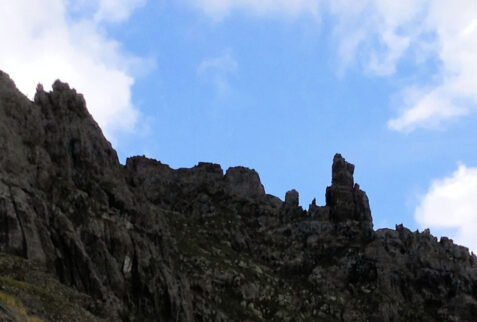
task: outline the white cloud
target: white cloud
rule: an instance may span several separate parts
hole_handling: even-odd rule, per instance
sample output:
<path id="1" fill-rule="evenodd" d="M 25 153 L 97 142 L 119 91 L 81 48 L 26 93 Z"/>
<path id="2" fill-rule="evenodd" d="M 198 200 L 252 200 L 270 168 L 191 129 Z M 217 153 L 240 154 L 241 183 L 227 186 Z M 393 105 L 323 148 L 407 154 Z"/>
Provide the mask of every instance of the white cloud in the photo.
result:
<path id="1" fill-rule="evenodd" d="M 453 101 L 454 94 L 444 85 L 428 90 L 423 90 L 419 88 L 410 87 L 403 90 L 401 94 L 404 98 L 404 105 L 400 117 L 388 121 L 388 125 L 391 129 L 405 132 L 409 132 L 419 127 L 431 129 L 439 128 L 442 122 L 465 114 L 469 111 L 465 106 L 456 104 Z"/>
<path id="2" fill-rule="evenodd" d="M 231 89 L 229 82 L 229 76 L 237 71 L 238 67 L 238 63 L 237 62 L 229 50 L 218 56 L 207 58 L 200 63 L 197 69 L 198 74 L 212 79 L 219 95 L 220 96 L 224 96 L 230 93 Z"/>
<path id="3" fill-rule="evenodd" d="M 307 13 L 319 16 L 325 11 L 335 17 L 334 38 L 337 43 L 338 56 L 341 60 L 340 73 L 350 64 L 358 61 L 368 73 L 381 76 L 391 76 L 395 74 L 399 61 L 404 57 L 414 57 L 416 64 L 424 63 L 430 58 L 439 60 L 439 69 L 435 75 L 429 75 L 429 83 L 421 83 L 409 84 L 401 93 L 403 104 L 399 110 L 399 114 L 388 122 L 389 129 L 408 132 L 420 127 L 429 128 L 437 128 L 446 121 L 477 110 L 477 17 L 477 1 L 473 0 L 438 1 L 418 0 L 365 0 L 359 1 L 337 0 L 304 0 L 300 1 L 284 0 L 277 1 L 269 0 L 200 0 L 193 3 L 214 19 L 221 19 L 234 10 L 248 11 L 254 14 L 277 14 L 294 17 Z M 406 96 L 411 92 L 414 94 L 412 99 Z"/>
<path id="4" fill-rule="evenodd" d="M 421 1 L 408 0 L 402 1 L 376 0 L 358 1 L 352 3 L 344 0 L 327 1 L 330 13 L 337 19 L 334 31 L 335 37 L 338 41 L 338 50 L 342 63 L 341 69 L 355 61 L 355 57 L 362 56 L 363 64 L 367 71 L 378 75 L 385 76 L 394 74 L 396 63 L 409 48 L 411 44 L 411 35 L 420 27 L 415 25 L 416 18 L 422 9 L 420 5 Z"/>
<path id="5" fill-rule="evenodd" d="M 441 63 L 441 67 L 438 76 L 441 82 L 426 91 L 422 90 L 422 94 L 411 104 L 405 105 L 400 115 L 388 123 L 391 129 L 408 131 L 418 127 L 438 126 L 445 120 L 470 113 L 477 108 L 477 82 L 475 76 L 477 72 L 477 2 L 463 0 L 449 2 L 441 1 L 431 2 L 431 7 L 425 21 L 425 28 L 435 33 L 435 52 Z"/>
<path id="6" fill-rule="evenodd" d="M 477 251 L 477 209 L 477 168 L 468 167 L 461 165 L 451 176 L 433 181 L 430 188 L 422 199 L 415 211 L 415 218 L 420 227 L 424 228 L 428 227 L 436 233 L 454 231 L 450 237 L 457 243 L 468 247 L 474 251 Z"/>
<path id="7" fill-rule="evenodd" d="M 411 84 L 401 91 L 402 103 L 399 115 L 388 122 L 389 129 L 408 132 L 420 127 L 438 129 L 443 122 L 466 114 L 477 108 L 477 84 L 474 76 L 477 72 L 477 2 L 472 0 L 446 1 L 427 1 L 421 0 L 391 1 L 372 0 L 362 1 L 350 7 L 348 1 L 340 0 L 330 2 L 330 10 L 337 17 L 338 23 L 335 33 L 340 40 L 338 46 L 340 55 L 346 65 L 356 57 L 364 57 L 364 65 L 368 71 L 376 75 L 387 76 L 395 74 L 397 62 L 411 51 L 417 64 L 423 63 L 422 53 L 426 58 L 435 57 L 439 60 L 440 67 L 436 75 L 429 75 L 429 84 Z"/>
<path id="8" fill-rule="evenodd" d="M 138 114 L 131 101 L 131 87 L 135 81 L 130 67 L 137 63 L 137 58 L 127 56 L 123 54 L 119 43 L 105 36 L 102 26 L 103 21 L 118 22 L 126 19 L 133 9 L 144 2 L 139 0 L 115 1 L 100 0 L 87 2 L 83 0 L 72 1 L 50 0 L 37 1 L 18 0 L 0 2 L 0 39 L 2 46 L 0 53 L 0 69 L 10 74 L 19 89 L 32 99 L 37 83 L 42 83 L 47 90 L 56 79 L 60 79 L 84 94 L 89 110 L 109 138 L 114 137 L 114 131 L 131 131 L 134 127 Z M 87 14 L 86 5 L 93 8 L 91 14 Z M 69 15 L 75 13 L 74 19 Z"/>
<path id="9" fill-rule="evenodd" d="M 259 1 L 253 0 L 204 0 L 190 1 L 207 15 L 216 20 L 221 20 L 232 12 L 239 10 L 252 13 L 256 15 L 278 15 L 298 18 L 302 14 L 310 14 L 319 18 L 325 12 L 332 14 L 337 20 L 334 32 L 337 40 L 339 38 L 338 51 L 345 65 L 352 61 L 358 48 L 364 43 L 373 39 L 380 43 L 380 50 L 367 46 L 368 52 L 366 56 L 370 61 L 365 65 L 368 69 L 381 75 L 388 75 L 393 73 L 397 61 L 409 47 L 411 41 L 408 35 L 403 34 L 400 29 L 405 25 L 415 21 L 417 14 L 421 12 L 424 0 L 404 0 L 400 1 L 384 0 L 364 0 L 358 1 L 336 0 L 263 0 Z M 414 29 L 417 25 L 413 24 L 409 31 Z"/>

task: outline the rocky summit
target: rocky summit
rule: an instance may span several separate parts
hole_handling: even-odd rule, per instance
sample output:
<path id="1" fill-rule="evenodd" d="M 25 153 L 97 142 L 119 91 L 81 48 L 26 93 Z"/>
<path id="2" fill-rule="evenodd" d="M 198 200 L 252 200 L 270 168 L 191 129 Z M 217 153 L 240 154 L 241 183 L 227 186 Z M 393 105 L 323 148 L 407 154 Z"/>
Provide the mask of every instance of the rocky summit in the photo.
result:
<path id="1" fill-rule="evenodd" d="M 330 185 L 326 190 L 326 205 L 318 206 L 314 200 L 306 211 L 299 204 L 299 192 L 292 190 L 286 193 L 284 201 L 266 193 L 257 172 L 243 167 L 233 167 L 224 172 L 219 164 L 199 163 L 193 168 L 174 169 L 158 161 L 141 156 L 131 157 L 122 166 L 115 151 L 89 113 L 83 97 L 64 83 L 56 81 L 49 93 L 39 85 L 33 102 L 21 94 L 7 74 L 0 73 L 0 321 L 475 321 L 477 317 L 477 259 L 467 248 L 456 245 L 448 238 L 435 239 L 428 230 L 412 232 L 400 224 L 393 229 L 374 230 L 367 194 L 353 180 L 354 166 L 337 153 L 333 158 Z"/>

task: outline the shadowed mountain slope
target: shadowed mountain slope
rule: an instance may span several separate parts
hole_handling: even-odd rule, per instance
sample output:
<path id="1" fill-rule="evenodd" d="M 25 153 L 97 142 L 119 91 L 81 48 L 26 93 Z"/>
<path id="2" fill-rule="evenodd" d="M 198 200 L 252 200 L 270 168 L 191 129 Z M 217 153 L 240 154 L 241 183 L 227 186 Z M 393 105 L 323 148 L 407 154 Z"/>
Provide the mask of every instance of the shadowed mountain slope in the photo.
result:
<path id="1" fill-rule="evenodd" d="M 306 211 L 299 206 L 298 191 L 286 192 L 285 201 L 267 194 L 256 171 L 241 167 L 229 168 L 225 173 L 218 164 L 200 163 L 191 169 L 173 169 L 158 161 L 139 156 L 128 159 L 125 165 L 120 165 L 116 153 L 88 112 L 83 97 L 65 83 L 55 82 L 51 93 L 39 86 L 33 103 L 20 93 L 7 75 L 0 73 L 0 320 L 13 321 L 24 318 L 49 321 L 394 321 L 473 321 L 477 315 L 477 258 L 464 247 L 455 245 L 447 238 L 436 239 L 428 232 L 412 232 L 400 225 L 393 229 L 374 230 L 367 196 L 353 180 L 354 166 L 337 153 L 332 160 L 331 184 L 326 190 L 326 206 L 317 206 L 314 201 Z"/>

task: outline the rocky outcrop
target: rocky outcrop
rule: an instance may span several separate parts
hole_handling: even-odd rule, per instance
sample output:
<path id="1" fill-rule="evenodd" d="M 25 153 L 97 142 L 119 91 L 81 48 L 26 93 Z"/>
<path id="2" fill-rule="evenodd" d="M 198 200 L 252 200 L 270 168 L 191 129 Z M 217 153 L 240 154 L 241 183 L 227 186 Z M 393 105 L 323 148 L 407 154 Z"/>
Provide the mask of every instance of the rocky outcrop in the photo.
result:
<path id="1" fill-rule="evenodd" d="M 218 164 L 200 163 L 191 169 L 174 169 L 158 161 L 138 156 L 130 158 L 121 166 L 114 150 L 88 112 L 83 97 L 65 83 L 55 82 L 52 92 L 46 92 L 39 86 L 33 103 L 21 94 L 6 74 L 0 73 L 0 181 L 0 318 L 7 320 L 26 315 L 57 321 L 340 321 L 472 321 L 477 313 L 477 265 L 475 256 L 445 237 L 438 240 L 427 232 L 412 232 L 400 225 L 393 229 L 374 230 L 367 196 L 353 180 L 354 166 L 337 153 L 333 159 L 330 185 L 326 190 L 326 205 L 318 206 L 314 200 L 306 211 L 299 204 L 299 193 L 293 189 L 287 192 L 283 201 L 266 193 L 257 172 L 243 167 L 233 167 L 224 172 Z M 25 312 L 20 312 L 4 299 L 13 299 L 22 303 Z"/>
<path id="2" fill-rule="evenodd" d="M 65 84 L 58 81 L 53 85 L 53 92 L 47 93 L 39 86 L 34 102 L 30 102 L 16 90 L 14 84 L 5 74 L 0 74 L 0 144 L 4 153 L 0 165 L 0 221 L 2 225 L 0 249 L 7 253 L 25 257 L 44 269 L 51 272 L 63 283 L 103 303 L 93 310 L 96 315 L 113 320 L 143 319 L 154 315 L 166 320 L 178 316 L 183 321 L 192 320 L 192 310 L 187 281 L 175 268 L 175 262 L 171 254 L 176 252 L 161 210 L 151 204 L 145 203 L 143 195 L 132 191 L 127 183 L 126 170 L 119 163 L 116 153 L 104 138 L 100 129 L 88 113 L 83 98 Z"/>
<path id="3" fill-rule="evenodd" d="M 228 169 L 224 178 L 226 184 L 226 188 L 229 193 L 236 194 L 241 197 L 259 197 L 264 195 L 265 191 L 263 185 L 261 184 L 259 176 L 257 172 L 244 167 L 232 167 Z"/>
<path id="4" fill-rule="evenodd" d="M 330 210 L 330 217 L 339 227 L 344 235 L 348 235 L 351 239 L 371 239 L 373 236 L 373 227 L 369 202 L 365 192 L 360 189 L 359 185 L 354 183 L 353 173 L 355 166 L 347 162 L 340 154 L 336 154 L 333 159 L 332 172 L 332 185 L 326 188 L 326 203 Z"/>

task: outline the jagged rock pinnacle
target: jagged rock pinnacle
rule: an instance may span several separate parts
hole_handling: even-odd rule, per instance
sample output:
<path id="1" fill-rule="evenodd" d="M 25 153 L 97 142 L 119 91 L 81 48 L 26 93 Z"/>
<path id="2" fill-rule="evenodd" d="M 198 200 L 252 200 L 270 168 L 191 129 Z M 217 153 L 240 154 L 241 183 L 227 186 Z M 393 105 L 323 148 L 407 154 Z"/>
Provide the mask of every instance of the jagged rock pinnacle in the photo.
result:
<path id="1" fill-rule="evenodd" d="M 353 187 L 354 183 L 353 175 L 354 171 L 354 165 L 350 163 L 346 162 L 346 161 L 341 155 L 341 154 L 336 153 L 333 159 L 332 170 L 332 185 L 336 185 L 343 186 Z"/>
<path id="2" fill-rule="evenodd" d="M 293 190 L 288 191 L 285 196 L 285 205 L 289 207 L 298 207 L 299 203 L 299 194 L 295 189 L 291 189 Z"/>
<path id="3" fill-rule="evenodd" d="M 332 221 L 345 223 L 350 220 L 356 222 L 355 226 L 359 226 L 359 234 L 369 237 L 372 233 L 372 221 L 371 212 L 368 199 L 365 192 L 360 189 L 358 184 L 354 184 L 354 180 L 353 176 L 354 170 L 354 165 L 346 161 L 340 154 L 336 154 L 333 159 L 332 170 L 332 185 L 326 188 L 326 204 L 330 209 L 330 214 Z"/>

